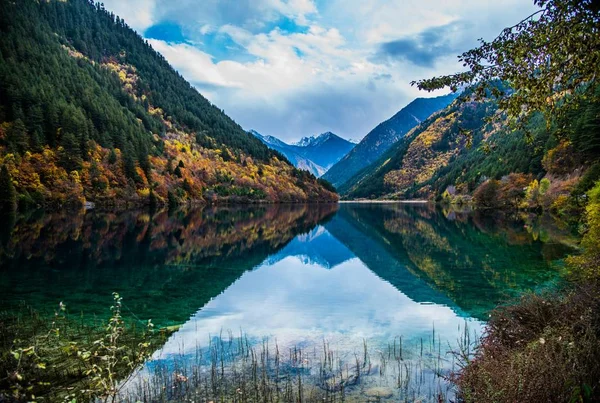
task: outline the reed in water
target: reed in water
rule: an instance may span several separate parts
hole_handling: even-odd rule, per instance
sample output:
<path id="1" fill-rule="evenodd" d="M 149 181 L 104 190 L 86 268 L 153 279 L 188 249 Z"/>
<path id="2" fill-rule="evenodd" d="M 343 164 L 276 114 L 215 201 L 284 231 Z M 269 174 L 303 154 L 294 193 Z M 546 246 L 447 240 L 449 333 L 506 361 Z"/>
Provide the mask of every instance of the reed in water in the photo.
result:
<path id="1" fill-rule="evenodd" d="M 447 401 L 455 397 L 455 391 L 448 377 L 460 364 L 457 359 L 468 359 L 472 351 L 474 339 L 466 323 L 457 331 L 460 336 L 452 349 L 449 342 L 440 340 L 433 328 L 430 336 L 408 342 L 399 336 L 382 346 L 370 346 L 366 339 L 354 349 L 335 349 L 327 340 L 317 343 L 283 346 L 275 339 L 252 340 L 243 333 L 236 335 L 230 332 L 209 338 L 208 346 L 196 346 L 193 353 L 182 351 L 165 359 L 157 357 L 147 362 L 121 389 L 119 399 L 128 402 L 146 401 L 159 402 L 181 401 L 186 402 L 286 402 L 399 401 Z"/>

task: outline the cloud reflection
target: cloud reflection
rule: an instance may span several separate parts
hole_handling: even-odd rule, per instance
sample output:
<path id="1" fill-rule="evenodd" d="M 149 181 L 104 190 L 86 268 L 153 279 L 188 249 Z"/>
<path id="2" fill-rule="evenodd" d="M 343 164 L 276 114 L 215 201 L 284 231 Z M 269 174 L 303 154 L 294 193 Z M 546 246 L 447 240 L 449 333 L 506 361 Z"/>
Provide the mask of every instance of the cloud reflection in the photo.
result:
<path id="1" fill-rule="evenodd" d="M 223 293 L 212 300 L 201 309 L 169 339 L 163 348 L 155 353 L 154 359 L 165 359 L 172 355 L 191 354 L 198 347 L 207 347 L 210 337 L 230 330 L 235 334 L 239 334 L 240 329 L 252 339 L 271 338 L 283 346 L 321 344 L 324 338 L 337 347 L 352 349 L 362 344 L 363 339 L 384 344 L 401 334 L 405 340 L 430 337 L 433 327 L 442 339 L 456 340 L 457 330 L 465 321 L 446 305 L 416 303 L 402 292 L 375 274 L 359 259 L 354 257 L 330 268 L 302 256 L 290 255 L 274 262 L 270 261 L 243 275 Z M 321 235 L 306 241 L 316 245 L 328 239 L 322 233 L 332 236 L 320 226 Z M 481 329 L 480 321 L 470 321 L 471 329 Z"/>

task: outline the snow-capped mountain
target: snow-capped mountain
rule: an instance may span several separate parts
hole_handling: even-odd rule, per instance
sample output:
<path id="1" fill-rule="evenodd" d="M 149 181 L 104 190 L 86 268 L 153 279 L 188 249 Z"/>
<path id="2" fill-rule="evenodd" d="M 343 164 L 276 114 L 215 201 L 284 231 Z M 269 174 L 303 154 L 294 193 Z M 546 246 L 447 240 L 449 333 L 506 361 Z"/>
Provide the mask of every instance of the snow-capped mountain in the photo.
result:
<path id="1" fill-rule="evenodd" d="M 351 150 L 356 144 L 344 139 L 331 132 L 323 133 L 317 136 L 304 137 L 299 142 L 292 144 L 288 144 L 273 136 L 267 135 L 263 135 L 254 130 L 250 130 L 249 133 L 255 136 L 268 146 L 280 152 L 288 158 L 289 161 L 297 167 L 308 171 L 319 177 Z"/>

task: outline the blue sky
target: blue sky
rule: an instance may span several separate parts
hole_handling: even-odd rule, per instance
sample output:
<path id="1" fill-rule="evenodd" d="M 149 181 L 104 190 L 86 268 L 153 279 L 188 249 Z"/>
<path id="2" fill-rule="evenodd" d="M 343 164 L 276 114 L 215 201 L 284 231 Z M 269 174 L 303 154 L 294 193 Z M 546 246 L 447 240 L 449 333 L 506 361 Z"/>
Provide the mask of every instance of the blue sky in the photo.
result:
<path id="1" fill-rule="evenodd" d="M 106 8 L 113 11 L 146 38 L 201 93 L 244 127 L 289 141 L 328 131 L 349 139 L 360 139 L 379 123 L 388 118 L 416 97 L 434 96 L 438 94 L 420 92 L 409 84 L 412 80 L 461 71 L 456 55 L 477 45 L 477 38 L 493 39 L 503 27 L 516 23 L 535 9 L 531 0 L 404 0 L 182 0 L 174 1 L 152 0 L 104 0 Z"/>

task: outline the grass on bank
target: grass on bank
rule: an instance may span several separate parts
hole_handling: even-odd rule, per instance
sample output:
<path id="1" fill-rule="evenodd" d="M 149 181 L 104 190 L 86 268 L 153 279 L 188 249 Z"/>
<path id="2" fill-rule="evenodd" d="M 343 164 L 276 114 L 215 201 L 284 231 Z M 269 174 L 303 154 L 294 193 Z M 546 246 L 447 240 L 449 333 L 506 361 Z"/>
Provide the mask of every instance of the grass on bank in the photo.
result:
<path id="1" fill-rule="evenodd" d="M 462 371 L 454 375 L 454 380 L 461 392 L 461 398 L 467 402 L 580 402 L 597 401 L 600 389 L 600 287 L 597 283 L 576 287 L 565 294 L 525 295 L 518 303 L 499 308 L 493 312 L 487 325 L 486 335 L 482 338 L 475 357 Z"/>

